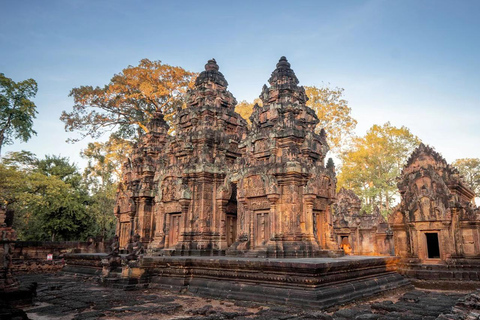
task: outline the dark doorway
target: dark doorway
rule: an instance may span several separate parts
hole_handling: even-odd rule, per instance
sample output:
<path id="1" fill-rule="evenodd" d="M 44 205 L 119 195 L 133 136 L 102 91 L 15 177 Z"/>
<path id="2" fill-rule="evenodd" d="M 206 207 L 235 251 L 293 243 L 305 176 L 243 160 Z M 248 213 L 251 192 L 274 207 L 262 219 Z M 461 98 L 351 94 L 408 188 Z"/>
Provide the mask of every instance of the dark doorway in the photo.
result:
<path id="1" fill-rule="evenodd" d="M 440 258 L 440 254 L 438 237 L 438 233 L 425 233 L 427 242 L 427 246 L 428 256 L 429 259 L 438 259 Z"/>

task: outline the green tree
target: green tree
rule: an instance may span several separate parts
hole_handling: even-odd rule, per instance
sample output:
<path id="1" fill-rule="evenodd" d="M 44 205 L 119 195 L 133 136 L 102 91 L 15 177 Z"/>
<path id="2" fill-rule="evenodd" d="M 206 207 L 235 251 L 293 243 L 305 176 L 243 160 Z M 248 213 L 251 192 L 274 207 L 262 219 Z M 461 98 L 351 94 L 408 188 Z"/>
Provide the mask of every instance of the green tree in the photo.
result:
<path id="1" fill-rule="evenodd" d="M 3 203 L 15 211 L 14 226 L 19 234 L 19 238 L 25 240 L 76 240 L 86 238 L 94 223 L 87 209 L 89 204 L 90 198 L 87 191 L 75 166 L 69 163 L 68 159 L 57 156 L 49 156 L 41 160 L 27 158 L 30 166 L 26 168 L 22 160 L 26 157 L 18 157 L 26 152 L 13 154 L 12 157 L 6 157 L 0 165 L 0 198 Z"/>
<path id="2" fill-rule="evenodd" d="M 87 148 L 81 151 L 81 157 L 89 161 L 88 162 L 84 173 L 84 177 L 89 180 L 89 184 L 101 182 L 103 184 L 110 182 L 114 182 L 118 181 L 121 175 L 121 167 L 127 156 L 132 150 L 132 142 L 119 138 L 112 134 L 107 142 L 93 142 L 88 144 Z"/>
<path id="3" fill-rule="evenodd" d="M 468 186 L 475 192 L 477 196 L 480 195 L 480 158 L 461 158 L 463 159 L 458 159 L 454 161 L 453 166 L 455 166 L 463 176 Z"/>
<path id="4" fill-rule="evenodd" d="M 337 188 L 343 187 L 354 190 L 357 195 L 362 199 L 363 204 L 363 208 L 366 212 L 371 213 L 374 207 L 378 206 L 384 215 L 388 213 L 392 204 L 399 196 L 396 184 L 396 179 L 400 174 L 406 160 L 420 142 L 419 138 L 412 134 L 409 129 L 403 126 L 399 128 L 393 126 L 388 122 L 382 126 L 374 125 L 369 129 L 364 137 L 357 137 L 352 139 L 352 143 L 349 149 L 340 156 L 343 163 L 341 170 L 337 177 L 338 179 Z"/>
<path id="5" fill-rule="evenodd" d="M 35 80 L 29 79 L 16 83 L 12 79 L 8 78 L 2 73 L 0 73 L 0 156 L 3 145 L 13 144 L 13 140 L 18 139 L 26 142 L 36 133 L 33 129 L 33 120 L 36 116 L 36 105 L 30 99 L 35 97 L 37 90 L 37 84 Z"/>
<path id="6" fill-rule="evenodd" d="M 121 167 L 127 153 L 131 151 L 132 145 L 128 141 L 111 136 L 107 142 L 103 143 L 96 142 L 90 143 L 86 149 L 81 152 L 82 157 L 88 160 L 88 164 L 84 172 L 84 178 L 88 183 L 90 192 L 92 195 L 92 202 L 89 209 L 96 223 L 93 233 L 104 238 L 109 238 L 114 235 L 116 219 L 113 213 L 116 200 L 117 183 L 121 175 Z"/>
<path id="7" fill-rule="evenodd" d="M 344 88 L 336 88 L 332 89 L 327 87 L 319 88 L 312 86 L 305 86 L 305 90 L 308 97 L 307 105 L 315 111 L 320 121 L 316 129 L 318 133 L 323 128 L 327 134 L 327 140 L 332 152 L 338 154 L 344 150 L 353 136 L 353 132 L 356 126 L 357 122 L 351 115 L 351 109 L 348 105 L 348 103 L 343 97 Z"/>
<path id="8" fill-rule="evenodd" d="M 147 59 L 142 59 L 138 66 L 129 66 L 120 73 L 113 76 L 109 83 L 103 87 L 82 86 L 71 90 L 70 95 L 74 100 L 73 111 L 69 112 L 63 111 L 60 119 L 65 123 L 65 130 L 79 132 L 82 138 L 86 136 L 97 138 L 106 132 L 113 132 L 119 137 L 125 139 L 132 139 L 144 132 L 148 132 L 146 125 L 156 110 L 163 113 L 167 122 L 171 123 L 177 109 L 183 107 L 185 92 L 193 85 L 194 73 L 187 71 L 182 68 L 163 64 L 159 61 L 151 61 Z"/>

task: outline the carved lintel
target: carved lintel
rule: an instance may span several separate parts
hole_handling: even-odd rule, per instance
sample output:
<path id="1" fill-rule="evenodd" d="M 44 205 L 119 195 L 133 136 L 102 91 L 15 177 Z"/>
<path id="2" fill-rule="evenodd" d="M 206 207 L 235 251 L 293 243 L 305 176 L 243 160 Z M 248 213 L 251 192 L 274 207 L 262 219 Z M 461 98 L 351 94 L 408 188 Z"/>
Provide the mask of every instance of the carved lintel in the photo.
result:
<path id="1" fill-rule="evenodd" d="M 274 204 L 279 200 L 280 196 L 279 194 L 269 194 L 268 193 L 267 198 L 272 204 Z"/>

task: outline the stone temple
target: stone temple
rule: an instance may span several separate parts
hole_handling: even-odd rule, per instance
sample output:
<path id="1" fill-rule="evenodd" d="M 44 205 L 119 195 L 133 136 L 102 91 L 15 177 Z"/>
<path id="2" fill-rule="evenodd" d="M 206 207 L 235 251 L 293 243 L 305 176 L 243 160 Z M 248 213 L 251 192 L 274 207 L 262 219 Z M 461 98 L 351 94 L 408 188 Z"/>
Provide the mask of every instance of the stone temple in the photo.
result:
<path id="1" fill-rule="evenodd" d="M 118 242 L 114 241 L 110 254 L 67 254 L 65 272 L 95 274 L 100 276 L 103 283 L 128 289 L 146 287 L 191 292 L 202 296 L 325 308 L 409 286 L 409 282 L 395 271 L 398 258 L 390 256 L 346 256 L 337 242 L 343 236 L 353 241 L 375 241 L 389 252 L 387 232 L 371 227 L 372 221 L 335 232 L 332 217 L 332 207 L 336 197 L 336 176 L 333 161 L 324 159 L 329 150 L 324 129 L 317 134 L 315 129 L 319 121 L 314 111 L 305 105 L 308 99 L 287 59 L 282 56 L 260 94 L 262 105 L 254 105 L 250 126 L 234 109 L 237 102 L 227 88 L 228 84 L 215 60 L 209 60 L 197 78 L 194 86 L 187 94 L 185 108 L 177 110 L 172 134 L 162 115 L 157 113 L 148 125 L 148 132 L 141 137 L 123 168 L 124 174 L 118 190 L 116 209 Z M 357 253 L 363 252 L 360 245 L 354 247 Z M 126 248 L 128 255 L 121 255 Z"/>
<path id="2" fill-rule="evenodd" d="M 255 105 L 248 131 L 246 121 L 234 111 L 236 100 L 227 89 L 228 84 L 214 59 L 209 60 L 196 80 L 194 88 L 187 93 L 187 107 L 178 111 L 175 121 L 175 135 L 168 135 L 168 126 L 158 113 L 148 126 L 149 132 L 142 136 L 129 160 L 125 163 L 123 180 L 119 188 L 116 213 L 119 222 L 117 230 L 121 247 L 125 247 L 133 235 L 138 233 L 149 251 L 162 255 L 224 255 L 254 257 L 313 257 L 339 254 L 332 231 L 332 217 L 331 206 L 335 198 L 336 179 L 333 164 L 325 166 L 325 157 L 329 149 L 324 129 L 317 135 L 315 128 L 319 121 L 314 111 L 305 105 L 308 99 L 287 59 L 282 56 L 260 96 L 263 106 Z"/>
<path id="3" fill-rule="evenodd" d="M 447 163 L 445 159 L 429 146 L 421 144 L 412 154 L 402 172 L 398 185 L 401 196 L 401 201 L 389 218 L 394 234 L 395 254 L 403 259 L 399 262 L 399 272 L 413 278 L 417 279 L 421 285 L 435 284 L 440 281 L 448 285 L 456 281 L 462 281 L 462 288 L 470 283 L 478 287 L 480 279 L 480 209 L 473 205 L 474 192 L 467 186 L 457 169 Z"/>

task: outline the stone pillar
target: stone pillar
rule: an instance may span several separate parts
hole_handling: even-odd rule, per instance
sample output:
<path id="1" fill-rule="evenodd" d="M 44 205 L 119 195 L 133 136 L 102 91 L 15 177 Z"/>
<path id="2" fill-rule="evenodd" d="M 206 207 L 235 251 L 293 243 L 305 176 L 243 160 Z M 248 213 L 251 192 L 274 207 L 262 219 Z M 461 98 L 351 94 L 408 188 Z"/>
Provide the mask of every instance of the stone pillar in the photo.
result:
<path id="1" fill-rule="evenodd" d="M 315 198 L 316 200 L 316 195 L 312 194 L 305 194 L 303 198 L 304 198 L 304 206 L 303 210 L 305 225 L 305 230 L 302 230 L 306 235 L 307 240 L 312 241 L 315 239 L 313 229 L 313 205 Z"/>
<path id="2" fill-rule="evenodd" d="M 182 232 L 180 232 L 179 239 L 179 243 L 181 243 L 185 241 L 185 235 L 186 231 L 190 228 L 187 228 L 186 223 L 190 225 L 189 221 L 188 216 L 190 204 L 190 199 L 180 199 L 179 202 L 181 206 L 181 212 L 182 216 L 181 223 L 184 225 L 180 225 L 180 230 L 185 230 Z"/>
<path id="3" fill-rule="evenodd" d="M 219 232 L 218 249 L 221 250 L 226 250 L 227 248 L 226 227 L 226 207 L 228 203 L 229 200 L 223 199 L 218 199 L 216 200 L 217 204 L 217 218 L 215 219 L 216 224 L 218 224 L 218 234 Z"/>
<path id="4" fill-rule="evenodd" d="M 275 239 L 282 235 L 282 227 L 281 212 L 277 212 L 277 203 L 281 195 L 277 194 L 270 194 L 266 196 L 270 203 L 270 213 L 271 229 L 271 233 L 270 233 Z"/>
<path id="5" fill-rule="evenodd" d="M 137 214 L 138 218 L 137 232 L 140 236 L 142 242 L 145 242 L 145 216 L 146 216 L 145 209 L 146 199 L 143 197 L 138 199 L 138 207 Z"/>
<path id="6" fill-rule="evenodd" d="M 157 249 L 163 249 L 165 244 L 165 213 L 163 207 L 163 203 L 161 202 L 155 204 L 155 223 L 155 232 L 153 241 L 150 246 L 150 248 L 154 250 Z"/>

